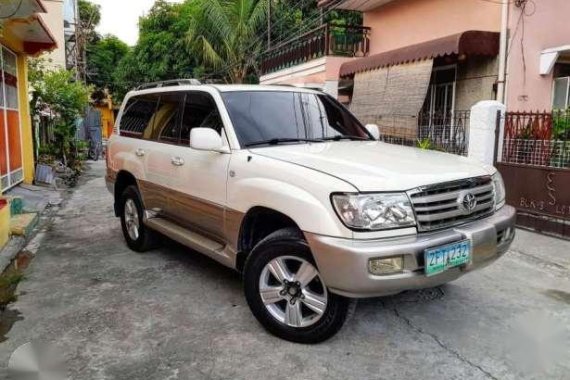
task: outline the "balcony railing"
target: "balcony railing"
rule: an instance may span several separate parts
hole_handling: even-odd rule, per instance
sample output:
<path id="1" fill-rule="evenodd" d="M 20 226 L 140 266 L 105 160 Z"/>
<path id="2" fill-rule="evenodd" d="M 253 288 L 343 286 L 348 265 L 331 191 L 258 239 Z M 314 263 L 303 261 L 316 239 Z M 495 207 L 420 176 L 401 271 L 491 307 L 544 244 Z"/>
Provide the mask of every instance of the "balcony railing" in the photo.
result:
<path id="1" fill-rule="evenodd" d="M 261 70 L 262 75 L 266 74 L 307 62 L 314 59 L 326 56 L 335 56 L 362 57 L 367 55 L 369 51 L 369 36 L 370 28 L 360 26 L 327 24 L 321 26 L 288 42 L 276 46 L 265 52 L 262 59 Z"/>

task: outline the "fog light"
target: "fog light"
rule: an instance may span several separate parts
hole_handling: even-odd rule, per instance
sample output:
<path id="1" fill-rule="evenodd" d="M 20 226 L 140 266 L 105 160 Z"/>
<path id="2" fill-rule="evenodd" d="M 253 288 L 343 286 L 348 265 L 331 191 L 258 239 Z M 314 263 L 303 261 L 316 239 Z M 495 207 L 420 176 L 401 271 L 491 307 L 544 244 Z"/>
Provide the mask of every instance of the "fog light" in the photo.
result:
<path id="1" fill-rule="evenodd" d="M 403 256 L 398 256 L 398 257 L 370 259 L 368 263 L 368 269 L 371 274 L 378 275 L 387 275 L 392 274 L 399 273 L 403 272 Z"/>
<path id="2" fill-rule="evenodd" d="M 503 241 L 509 241 L 513 239 L 514 238 L 515 230 L 514 228 L 510 227 L 506 230 Z"/>

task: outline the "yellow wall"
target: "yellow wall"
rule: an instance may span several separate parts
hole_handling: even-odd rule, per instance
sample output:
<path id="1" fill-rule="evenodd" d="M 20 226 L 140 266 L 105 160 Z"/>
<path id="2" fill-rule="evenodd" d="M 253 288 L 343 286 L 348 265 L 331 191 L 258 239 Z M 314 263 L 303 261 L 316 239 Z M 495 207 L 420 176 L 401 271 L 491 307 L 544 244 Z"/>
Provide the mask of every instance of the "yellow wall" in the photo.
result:
<path id="1" fill-rule="evenodd" d="M 29 184 L 33 183 L 35 172 L 34 158 L 33 135 L 29 102 L 28 93 L 29 86 L 28 77 L 27 56 L 19 54 L 18 57 L 19 97 L 20 109 L 20 119 L 21 127 L 23 163 L 24 177 L 24 182 Z"/>

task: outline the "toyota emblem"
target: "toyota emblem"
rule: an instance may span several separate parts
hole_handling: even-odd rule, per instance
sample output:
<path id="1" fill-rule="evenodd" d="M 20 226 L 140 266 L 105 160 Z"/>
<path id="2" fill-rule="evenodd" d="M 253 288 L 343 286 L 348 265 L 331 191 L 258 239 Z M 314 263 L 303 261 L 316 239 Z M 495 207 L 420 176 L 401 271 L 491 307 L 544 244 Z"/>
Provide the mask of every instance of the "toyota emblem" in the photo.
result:
<path id="1" fill-rule="evenodd" d="M 477 205 L 477 199 L 475 195 L 469 192 L 464 192 L 459 195 L 459 196 L 457 201 L 462 212 L 467 215 L 472 213 L 476 207 Z"/>

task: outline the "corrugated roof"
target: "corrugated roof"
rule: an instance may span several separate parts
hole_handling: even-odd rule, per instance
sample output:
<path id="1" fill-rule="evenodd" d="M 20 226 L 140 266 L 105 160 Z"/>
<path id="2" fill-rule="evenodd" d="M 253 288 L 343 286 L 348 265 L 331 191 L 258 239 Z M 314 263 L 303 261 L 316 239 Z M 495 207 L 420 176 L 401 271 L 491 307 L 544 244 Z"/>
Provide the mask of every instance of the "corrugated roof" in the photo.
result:
<path id="1" fill-rule="evenodd" d="M 475 31 L 468 31 L 437 39 L 370 56 L 345 63 L 340 67 L 340 77 L 352 76 L 356 73 L 375 69 L 388 66 L 428 59 L 453 55 L 462 55 L 495 56 L 499 54 L 500 34 L 495 32 Z"/>

